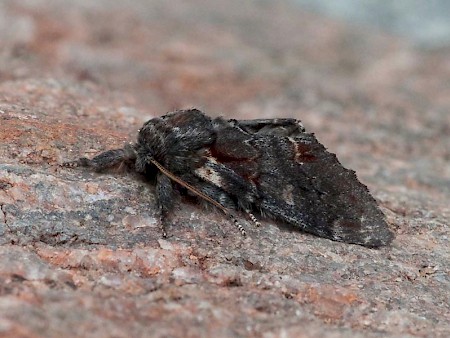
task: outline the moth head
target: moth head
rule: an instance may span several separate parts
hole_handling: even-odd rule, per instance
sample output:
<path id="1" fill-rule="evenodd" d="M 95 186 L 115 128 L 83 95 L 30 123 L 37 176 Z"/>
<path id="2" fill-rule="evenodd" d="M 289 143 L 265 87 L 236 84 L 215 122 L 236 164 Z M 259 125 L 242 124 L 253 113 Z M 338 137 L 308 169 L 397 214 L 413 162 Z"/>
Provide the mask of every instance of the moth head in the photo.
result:
<path id="1" fill-rule="evenodd" d="M 120 164 L 120 168 L 122 168 L 126 167 L 131 169 L 134 170 L 137 157 L 136 145 L 132 143 L 126 143 L 122 149 L 123 153 L 122 154 L 122 160 Z"/>
<path id="2" fill-rule="evenodd" d="M 136 160 L 137 156 L 137 154 L 136 145 L 133 143 L 126 143 L 124 146 L 123 151 L 124 149 L 124 160 L 127 161 L 131 161 Z"/>
<path id="3" fill-rule="evenodd" d="M 136 155 L 135 166 L 135 170 L 140 173 L 144 173 L 148 172 L 150 168 L 148 167 L 153 167 L 155 166 L 151 163 L 154 158 L 153 154 L 150 150 L 143 147 L 141 147 L 141 148 L 137 150 Z"/>

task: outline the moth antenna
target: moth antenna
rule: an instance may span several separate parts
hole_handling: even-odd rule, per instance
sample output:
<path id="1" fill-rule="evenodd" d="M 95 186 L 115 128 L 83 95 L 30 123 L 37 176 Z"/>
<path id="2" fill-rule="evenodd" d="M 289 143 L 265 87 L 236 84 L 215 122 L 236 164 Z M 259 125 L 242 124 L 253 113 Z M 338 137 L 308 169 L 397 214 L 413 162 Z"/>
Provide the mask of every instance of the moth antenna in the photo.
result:
<path id="1" fill-rule="evenodd" d="M 119 173 L 124 171 L 126 166 L 125 162 L 124 161 L 120 163 L 118 169 L 117 167 L 116 172 L 120 172 Z"/>
<path id="2" fill-rule="evenodd" d="M 165 175 L 177 183 L 186 188 L 198 196 L 205 200 L 209 202 L 218 208 L 226 215 L 231 219 L 243 236 L 246 236 L 246 232 L 242 225 L 238 221 L 234 215 L 227 209 L 219 203 L 210 197 L 188 183 L 184 181 L 172 173 L 154 159 L 148 160 L 153 164 Z"/>
<path id="3" fill-rule="evenodd" d="M 228 210 L 219 203 L 213 199 L 197 189 L 188 183 L 184 181 L 172 173 L 160 164 L 160 163 L 153 159 L 148 160 L 157 167 L 160 171 L 171 179 L 189 190 L 200 197 L 209 202 L 217 207 L 223 212 L 228 215 L 229 214 Z"/>

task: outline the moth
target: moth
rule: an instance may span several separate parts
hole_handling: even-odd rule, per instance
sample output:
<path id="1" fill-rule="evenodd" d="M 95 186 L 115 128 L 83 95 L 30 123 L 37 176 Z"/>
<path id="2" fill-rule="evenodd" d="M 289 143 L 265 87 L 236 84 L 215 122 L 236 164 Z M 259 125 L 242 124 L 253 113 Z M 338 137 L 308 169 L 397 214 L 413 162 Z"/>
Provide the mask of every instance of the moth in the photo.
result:
<path id="1" fill-rule="evenodd" d="M 87 167 L 99 172 L 108 168 L 124 164 L 156 182 L 156 197 L 163 234 L 165 236 L 165 219 L 174 206 L 174 195 L 184 191 L 215 206 L 232 219 L 244 236 L 246 231 L 237 220 L 236 212 L 244 211 L 254 223 L 260 225 L 254 213 L 286 223 L 306 232 L 332 240 L 372 247 L 387 245 L 392 241 L 393 235 L 387 225 L 383 214 L 366 186 L 359 181 L 354 171 L 344 168 L 335 155 L 327 151 L 312 133 L 307 132 L 299 120 L 288 118 L 241 120 L 209 117 L 197 109 L 175 111 L 147 121 L 139 131 L 137 142 L 120 149 L 107 150 L 91 159 L 85 158 L 63 164 L 69 167 Z"/>

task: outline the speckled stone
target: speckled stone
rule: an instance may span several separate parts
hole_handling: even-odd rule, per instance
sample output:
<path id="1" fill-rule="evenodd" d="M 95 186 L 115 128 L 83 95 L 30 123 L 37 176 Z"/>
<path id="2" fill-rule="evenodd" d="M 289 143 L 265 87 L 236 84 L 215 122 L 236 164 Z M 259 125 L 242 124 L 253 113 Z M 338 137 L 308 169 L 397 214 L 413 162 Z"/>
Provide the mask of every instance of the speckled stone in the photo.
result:
<path id="1" fill-rule="evenodd" d="M 143 337 L 448 337 L 450 317 L 449 232 L 450 208 L 450 67 L 448 51 L 417 51 L 399 39 L 352 27 L 304 12 L 282 2 L 203 1 L 119 1 L 6 0 L 0 6 L 0 31 L 0 226 L 0 337 Z M 246 118 L 295 116 L 367 184 L 379 202 L 396 237 L 392 246 L 375 250 L 314 237 L 265 219 L 259 229 L 241 217 L 249 236 L 245 239 L 219 212 L 205 210 L 180 197 L 165 239 L 161 238 L 155 209 L 154 188 L 137 175 L 116 171 L 104 174 L 58 167 L 60 162 L 94 154 L 133 140 L 144 120 L 173 108 L 199 107 L 211 114 Z"/>

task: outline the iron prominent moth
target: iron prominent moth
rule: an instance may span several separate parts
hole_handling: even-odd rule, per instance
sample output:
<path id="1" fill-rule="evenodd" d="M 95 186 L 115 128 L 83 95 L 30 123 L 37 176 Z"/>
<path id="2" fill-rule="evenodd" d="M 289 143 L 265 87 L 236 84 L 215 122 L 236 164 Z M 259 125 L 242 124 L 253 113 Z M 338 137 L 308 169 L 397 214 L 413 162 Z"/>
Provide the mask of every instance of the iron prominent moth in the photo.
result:
<path id="1" fill-rule="evenodd" d="M 134 170 L 156 181 L 156 195 L 160 213 L 163 234 L 166 215 L 172 210 L 174 203 L 174 194 L 184 191 L 217 207 L 232 219 L 244 236 L 246 230 L 237 222 L 236 211 L 241 210 L 248 214 L 252 221 L 259 224 L 254 214 L 259 214 L 294 226 L 301 230 L 332 240 L 372 247 L 377 247 L 389 244 L 393 237 L 377 204 L 365 185 L 360 182 L 354 172 L 343 167 L 335 155 L 331 153 L 315 138 L 314 134 L 306 132 L 300 121 L 288 118 L 245 120 L 211 118 L 196 109 L 176 111 L 147 121 L 140 130 L 136 143 L 127 145 L 121 149 L 108 150 L 90 159 L 84 158 L 63 164 L 67 166 L 83 166 L 99 171 L 124 163 Z"/>

